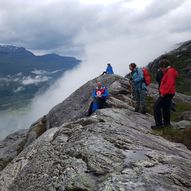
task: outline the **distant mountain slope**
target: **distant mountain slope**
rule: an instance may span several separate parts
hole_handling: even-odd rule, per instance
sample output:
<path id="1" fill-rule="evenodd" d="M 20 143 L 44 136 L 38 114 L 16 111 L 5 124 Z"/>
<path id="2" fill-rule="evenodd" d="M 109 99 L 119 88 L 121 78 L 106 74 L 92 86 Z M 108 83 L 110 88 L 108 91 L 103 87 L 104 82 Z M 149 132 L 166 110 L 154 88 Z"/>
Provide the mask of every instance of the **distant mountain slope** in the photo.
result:
<path id="1" fill-rule="evenodd" d="M 45 70 L 49 71 L 58 70 L 65 70 L 70 69 L 78 64 L 80 61 L 73 57 L 69 57 L 61 56 L 55 54 L 51 54 L 40 56 L 35 56 L 34 54 L 22 47 L 17 47 L 8 45 L 6 46 L 0 46 L 0 76 L 8 75 L 12 75 L 21 72 L 24 74 L 29 74 L 33 70 Z"/>
<path id="2" fill-rule="evenodd" d="M 159 61 L 163 58 L 167 58 L 171 63 L 178 71 L 179 72 L 179 76 L 177 80 L 177 89 L 179 92 L 191 95 L 191 40 L 183 43 L 177 48 L 174 50 L 169 52 L 169 53 L 162 55 L 149 64 L 148 66 L 150 70 L 154 77 L 158 68 Z"/>
<path id="3" fill-rule="evenodd" d="M 4 46 L 0 46 L 0 110 L 5 109 L 12 107 L 22 107 L 23 103 L 28 103 L 34 96 L 39 90 L 43 91 L 44 90 L 57 79 L 66 71 L 73 68 L 79 64 L 81 61 L 73 57 L 69 57 L 61 56 L 54 54 L 49 54 L 41 56 L 36 56 L 31 52 L 22 47 L 19 47 L 8 45 Z"/>

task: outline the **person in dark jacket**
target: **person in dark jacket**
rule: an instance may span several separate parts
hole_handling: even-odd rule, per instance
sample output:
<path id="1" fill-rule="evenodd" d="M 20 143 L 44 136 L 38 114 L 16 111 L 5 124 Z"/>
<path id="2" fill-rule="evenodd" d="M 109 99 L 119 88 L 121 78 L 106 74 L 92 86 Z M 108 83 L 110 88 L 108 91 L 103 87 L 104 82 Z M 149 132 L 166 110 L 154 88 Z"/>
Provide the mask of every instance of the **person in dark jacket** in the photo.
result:
<path id="1" fill-rule="evenodd" d="M 110 63 L 108 63 L 107 66 L 106 71 L 104 71 L 102 75 L 105 74 L 114 74 L 113 69 Z"/>
<path id="2" fill-rule="evenodd" d="M 164 74 L 164 75 L 162 78 L 159 91 L 160 91 L 160 96 L 155 103 L 153 109 L 154 109 L 154 113 L 155 125 L 150 127 L 153 129 L 156 129 L 162 127 L 171 125 L 170 124 L 170 113 L 171 101 L 175 94 L 175 87 L 176 79 L 178 75 L 178 73 L 175 68 L 171 67 L 169 61 L 166 59 L 164 59 L 159 62 L 159 67 Z"/>
<path id="3" fill-rule="evenodd" d="M 89 116 L 98 109 L 104 108 L 103 107 L 105 103 L 107 98 L 108 98 L 109 94 L 107 88 L 104 86 L 103 86 L 101 82 L 97 82 L 97 87 L 93 90 L 92 94 L 93 100 L 89 108 L 88 112 L 88 116 Z"/>
<path id="4" fill-rule="evenodd" d="M 144 81 L 144 79 L 143 72 L 141 68 L 137 68 L 135 63 L 131 63 L 130 65 L 129 63 L 129 68 L 131 72 L 131 76 L 130 80 L 132 85 L 134 99 L 136 103 L 135 110 L 133 111 L 138 112 L 140 108 L 141 109 L 141 113 L 146 114 L 146 94 L 147 90 L 146 85 Z"/>
<path id="5" fill-rule="evenodd" d="M 160 89 L 160 85 L 164 74 L 162 70 L 159 68 L 157 71 L 156 76 L 156 80 L 158 84 L 158 88 Z"/>

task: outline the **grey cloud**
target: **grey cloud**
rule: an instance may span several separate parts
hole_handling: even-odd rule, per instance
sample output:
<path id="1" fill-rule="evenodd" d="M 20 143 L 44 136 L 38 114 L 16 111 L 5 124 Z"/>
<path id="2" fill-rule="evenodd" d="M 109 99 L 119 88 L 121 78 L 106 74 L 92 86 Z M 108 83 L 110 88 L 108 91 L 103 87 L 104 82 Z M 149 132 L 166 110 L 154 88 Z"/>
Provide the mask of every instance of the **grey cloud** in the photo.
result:
<path id="1" fill-rule="evenodd" d="M 143 13 L 141 17 L 145 20 L 146 19 L 155 19 L 166 15 L 170 13 L 170 12 L 175 10 L 187 1 L 188 0 L 167 0 L 163 1 L 153 0 L 151 4 L 148 6 L 146 8 Z"/>
<path id="2" fill-rule="evenodd" d="M 174 33 L 190 33 L 191 31 L 191 27 L 190 23 L 191 15 L 190 9 L 191 5 L 191 1 L 186 1 L 184 5 L 175 12 L 170 15 L 169 22 L 170 27 L 169 27 L 171 32 Z"/>
<path id="3" fill-rule="evenodd" d="M 118 1 L 115 3 L 105 7 L 101 5 L 85 5 L 81 4 L 76 0 L 61 0 L 46 2 L 48 1 L 33 1 L 15 0 L 14 2 L 10 0 L 5 0 L 0 2 L 0 35 L 1 43 L 8 44 L 12 44 L 22 46 L 32 50 L 38 50 L 62 52 L 65 54 L 77 54 L 82 53 L 85 46 L 96 42 L 100 42 L 116 38 L 120 36 L 125 36 L 126 40 L 134 38 L 139 38 L 148 36 L 152 38 L 164 35 L 168 35 L 171 32 L 175 33 L 179 31 L 191 31 L 187 24 L 189 20 L 187 16 L 181 18 L 181 24 L 176 23 L 176 11 L 188 1 L 186 0 L 166 0 L 164 1 L 152 0 L 150 4 L 143 10 L 138 12 L 130 8 L 125 7 L 124 5 L 135 0 L 124 1 L 126 0 Z"/>
<path id="4" fill-rule="evenodd" d="M 1 43 L 16 44 L 22 45 L 30 49 L 52 49 L 56 48 L 60 46 L 71 46 L 73 38 L 77 35 L 83 26 L 88 24 L 94 18 L 96 10 L 92 7 L 84 7 L 76 1 L 71 1 L 69 2 L 65 0 L 58 3 L 47 4 L 35 7 L 35 5 L 31 5 L 26 3 L 22 6 L 22 4 L 16 4 L 11 1 L 7 1 L 10 3 L 0 3 L 0 9 L 3 14 L 1 19 L 3 22 L 2 24 L 0 38 L 1 36 Z M 9 12 L 11 8 L 13 11 Z"/>

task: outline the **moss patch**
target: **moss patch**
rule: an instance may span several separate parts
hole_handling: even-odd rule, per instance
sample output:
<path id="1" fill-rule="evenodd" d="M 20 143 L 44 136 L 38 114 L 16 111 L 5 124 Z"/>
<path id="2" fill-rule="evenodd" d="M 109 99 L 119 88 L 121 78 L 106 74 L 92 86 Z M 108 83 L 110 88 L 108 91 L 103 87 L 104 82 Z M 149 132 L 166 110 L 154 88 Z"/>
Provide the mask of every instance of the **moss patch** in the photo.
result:
<path id="1" fill-rule="evenodd" d="M 155 134 L 159 135 L 170 141 L 174 142 L 181 143 L 187 146 L 187 148 L 191 150 L 191 126 L 190 128 L 182 129 L 178 129 L 170 127 L 163 128 L 165 129 L 155 131 Z M 181 120 L 180 118 L 183 112 L 187 111 L 191 111 L 191 104 L 180 102 L 176 102 L 176 112 L 171 112 L 171 121 L 173 121 L 177 122 Z M 153 109 L 154 101 L 153 97 L 149 96 L 147 96 L 147 109 L 149 114 L 153 115 Z"/>
<path id="2" fill-rule="evenodd" d="M 154 98 L 150 96 L 147 96 L 147 112 L 152 115 L 153 115 L 153 108 L 154 102 Z"/>
<path id="3" fill-rule="evenodd" d="M 2 171 L 12 160 L 12 158 L 9 158 L 5 159 L 0 159 L 0 171 Z"/>
<path id="4" fill-rule="evenodd" d="M 187 111 L 191 111 L 191 104 L 185 103 L 179 103 L 181 102 L 178 103 L 177 101 L 176 105 L 175 109 L 176 107 L 176 112 L 172 112 L 171 115 L 171 119 L 172 121 L 176 121 L 176 122 L 180 121 L 180 118 L 183 112 Z"/>
<path id="5" fill-rule="evenodd" d="M 172 110 L 171 115 L 171 121 L 173 121 L 177 122 L 181 120 L 180 118 L 183 112 L 187 111 L 191 111 L 191 104 L 186 103 L 182 102 L 176 102 L 176 107 L 175 105 L 176 112 L 173 112 Z M 149 96 L 147 96 L 147 112 L 152 115 L 153 115 L 153 106 L 155 101 L 154 101 L 153 97 Z"/>
<path id="6" fill-rule="evenodd" d="M 188 147 L 187 148 L 191 150 L 191 127 L 184 129 L 178 129 L 170 127 L 166 127 L 160 130 L 155 131 L 155 134 L 158 135 L 159 135 L 170 141 L 178 143 L 181 143 Z"/>

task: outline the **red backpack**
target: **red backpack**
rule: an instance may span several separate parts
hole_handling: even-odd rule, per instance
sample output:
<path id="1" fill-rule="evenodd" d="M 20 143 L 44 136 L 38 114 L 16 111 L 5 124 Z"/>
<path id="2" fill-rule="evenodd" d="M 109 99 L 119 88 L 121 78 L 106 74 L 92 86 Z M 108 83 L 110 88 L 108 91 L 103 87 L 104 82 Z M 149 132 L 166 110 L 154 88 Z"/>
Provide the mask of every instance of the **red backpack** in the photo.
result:
<path id="1" fill-rule="evenodd" d="M 151 76 L 147 68 L 143 67 L 142 69 L 143 73 L 144 81 L 148 87 L 149 84 L 150 86 L 151 80 Z"/>

